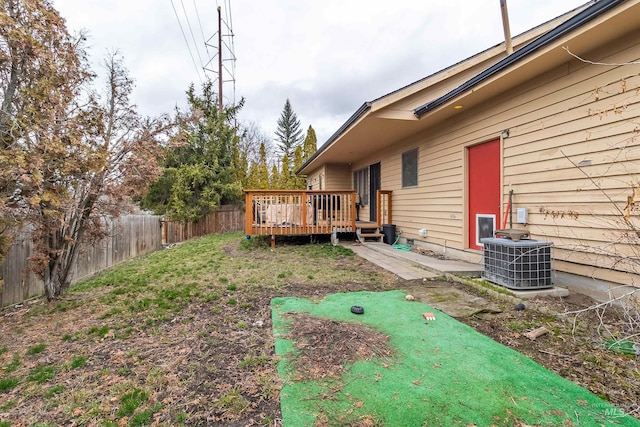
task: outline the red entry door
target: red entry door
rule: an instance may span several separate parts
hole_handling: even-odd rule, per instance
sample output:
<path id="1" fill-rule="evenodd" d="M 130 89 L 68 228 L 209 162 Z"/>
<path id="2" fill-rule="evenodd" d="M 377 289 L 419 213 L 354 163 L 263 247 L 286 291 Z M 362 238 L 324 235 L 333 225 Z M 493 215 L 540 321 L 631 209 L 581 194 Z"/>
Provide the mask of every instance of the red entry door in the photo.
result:
<path id="1" fill-rule="evenodd" d="M 499 223 L 500 213 L 500 140 L 495 140 L 468 148 L 468 193 L 469 197 L 468 204 L 469 209 L 468 224 L 469 234 L 468 238 L 469 248 L 476 249 L 482 249 L 479 239 L 485 237 L 492 237 L 495 230 Z"/>

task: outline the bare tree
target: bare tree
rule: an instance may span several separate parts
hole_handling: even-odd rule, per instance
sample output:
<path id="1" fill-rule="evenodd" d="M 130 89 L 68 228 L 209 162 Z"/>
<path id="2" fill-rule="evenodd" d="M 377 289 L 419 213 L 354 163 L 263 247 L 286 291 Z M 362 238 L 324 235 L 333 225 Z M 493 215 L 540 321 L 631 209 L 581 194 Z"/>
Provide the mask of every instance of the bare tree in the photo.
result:
<path id="1" fill-rule="evenodd" d="M 637 117 L 630 108 L 637 96 L 637 88 L 631 88 L 637 78 L 632 73 L 625 77 L 613 79 L 595 88 L 589 97 L 580 100 L 580 107 L 588 107 L 588 116 L 599 121 L 615 119 L 616 135 L 606 139 L 600 138 L 592 143 L 591 151 L 597 151 L 600 162 L 593 165 L 591 160 L 585 160 L 583 151 L 558 151 L 570 167 L 578 171 L 582 178 L 573 180 L 580 183 L 576 191 L 593 193 L 592 199 L 599 199 L 598 207 L 590 211 L 585 207 L 594 205 L 569 204 L 569 208 L 541 206 L 539 210 L 545 220 L 556 224 L 557 234 L 554 238 L 554 247 L 567 253 L 569 258 L 586 259 L 598 266 L 626 276 L 629 286 L 621 285 L 610 288 L 609 300 L 581 310 L 563 313 L 574 317 L 574 325 L 585 312 L 596 312 L 601 324 L 596 325 L 604 340 L 610 348 L 618 347 L 624 342 L 634 354 L 640 354 L 640 283 L 637 279 L 640 268 L 640 180 L 638 176 L 640 165 L 637 154 L 640 129 L 637 125 Z M 634 62 L 612 64 L 585 60 L 566 50 L 573 57 L 592 66 L 599 66 L 619 68 L 639 64 Z M 620 312 L 625 322 L 613 326 L 604 319 L 609 310 L 615 310 Z M 602 238 L 594 238 L 594 230 L 600 231 Z M 584 229 L 588 231 L 588 237 L 583 234 Z"/>
<path id="2" fill-rule="evenodd" d="M 0 114 L 0 184 L 0 214 L 5 225 L 15 217 L 23 218 L 33 229 L 35 252 L 30 259 L 32 268 L 43 278 L 48 299 L 57 298 L 68 289 L 71 269 L 83 239 L 99 238 L 105 234 L 103 215 L 118 215 L 128 208 L 131 197 L 143 191 L 159 172 L 157 157 L 160 135 L 165 123 L 161 120 L 142 120 L 128 100 L 134 85 L 117 54 L 110 55 L 105 62 L 108 73 L 105 95 L 102 99 L 90 89 L 96 75 L 89 68 L 83 45 L 84 35 L 73 36 L 68 32 L 63 19 L 47 0 L 20 1 L 7 0 L 2 3 L 0 80 L 4 97 Z"/>
<path id="3" fill-rule="evenodd" d="M 260 161 L 260 150 L 261 144 L 264 144 L 268 163 L 275 159 L 274 150 L 274 146 L 268 135 L 263 130 L 257 122 L 250 121 L 241 125 L 238 147 L 241 152 L 246 153 L 248 163 L 258 164 Z"/>

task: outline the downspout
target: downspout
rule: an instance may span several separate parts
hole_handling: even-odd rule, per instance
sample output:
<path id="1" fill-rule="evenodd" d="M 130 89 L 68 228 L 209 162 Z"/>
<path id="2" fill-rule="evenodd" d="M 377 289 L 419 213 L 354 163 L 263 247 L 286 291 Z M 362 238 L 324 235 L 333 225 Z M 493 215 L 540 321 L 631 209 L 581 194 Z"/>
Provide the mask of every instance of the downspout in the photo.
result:
<path id="1" fill-rule="evenodd" d="M 501 9 L 503 26 L 505 39 L 506 51 L 507 56 L 512 54 L 513 52 L 512 40 L 511 38 L 509 20 L 508 15 L 507 4 L 506 0 L 500 0 L 500 5 Z"/>

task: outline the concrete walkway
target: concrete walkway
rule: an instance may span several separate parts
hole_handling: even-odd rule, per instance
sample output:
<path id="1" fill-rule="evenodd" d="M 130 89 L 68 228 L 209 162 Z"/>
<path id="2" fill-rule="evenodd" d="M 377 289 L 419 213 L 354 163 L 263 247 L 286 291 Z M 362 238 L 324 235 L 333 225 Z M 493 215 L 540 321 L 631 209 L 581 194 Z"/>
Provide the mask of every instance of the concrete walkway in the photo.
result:
<path id="1" fill-rule="evenodd" d="M 363 258 L 395 274 L 402 279 L 409 280 L 432 278 L 449 274 L 457 276 L 465 276 L 471 278 L 481 278 L 484 267 L 482 264 L 475 264 L 460 260 L 448 259 L 425 255 L 414 252 L 395 249 L 390 245 L 378 242 L 369 242 L 362 244 L 343 244 Z M 552 296 L 561 297 L 566 296 L 570 293 L 565 287 L 559 286 L 557 282 L 555 287 L 549 289 L 509 290 L 515 296 L 522 299 L 529 299 L 541 296 Z"/>
<path id="2" fill-rule="evenodd" d="M 367 242 L 361 245 L 356 243 L 342 243 L 363 258 L 395 274 L 399 277 L 406 280 L 412 280 L 437 277 L 448 273 L 456 276 L 481 277 L 484 268 L 483 264 L 474 264 L 459 260 L 438 258 L 421 254 L 414 252 L 395 249 L 390 245 L 378 242 Z M 568 295 L 569 291 L 587 295 L 601 303 L 622 298 L 630 294 L 640 295 L 640 289 L 632 287 L 566 273 L 554 272 L 553 281 L 554 287 L 550 289 L 532 290 L 510 290 L 515 296 L 525 300 L 539 296 L 550 296 L 563 297 Z"/>
<path id="3" fill-rule="evenodd" d="M 390 245 L 378 242 L 368 242 L 362 245 L 356 244 L 345 244 L 345 246 L 352 250 L 358 255 L 406 280 L 410 280 L 435 277 L 440 276 L 446 273 L 471 277 L 480 277 L 483 270 L 483 266 L 462 261 L 450 259 L 443 259 L 427 256 L 414 252 L 395 249 Z"/>

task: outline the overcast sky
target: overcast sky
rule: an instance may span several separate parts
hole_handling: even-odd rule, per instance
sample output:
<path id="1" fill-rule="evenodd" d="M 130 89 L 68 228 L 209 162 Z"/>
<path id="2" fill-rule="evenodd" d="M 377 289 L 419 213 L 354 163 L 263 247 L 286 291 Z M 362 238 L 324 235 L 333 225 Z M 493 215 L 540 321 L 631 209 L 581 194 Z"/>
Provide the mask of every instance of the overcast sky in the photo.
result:
<path id="1" fill-rule="evenodd" d="M 273 137 L 277 120 L 288 97 L 304 129 L 312 124 L 318 136 L 318 146 L 326 141 L 360 105 L 415 81 L 503 41 L 500 0 L 231 0 L 230 15 L 227 0 L 193 0 L 53 0 L 54 5 L 65 19 L 71 31 L 88 30 L 88 44 L 92 60 L 97 64 L 109 50 L 117 49 L 123 54 L 125 63 L 136 83 L 133 100 L 144 115 L 171 113 L 176 105 L 185 107 L 185 91 L 192 82 L 199 86 L 207 74 L 212 80 L 216 76 L 201 69 L 215 54 L 215 48 L 205 49 L 205 41 L 217 32 L 217 5 L 221 6 L 224 21 L 232 26 L 235 57 L 235 100 L 244 97 L 246 102 L 240 116 L 241 121 L 255 121 L 269 137 Z M 585 3 L 586 0 L 507 0 L 512 34 L 516 35 Z M 228 102 L 233 99 L 232 83 L 226 83 L 223 90 Z M 231 62 L 224 63 L 231 70 Z"/>

